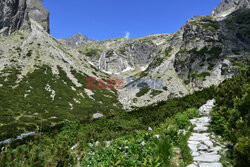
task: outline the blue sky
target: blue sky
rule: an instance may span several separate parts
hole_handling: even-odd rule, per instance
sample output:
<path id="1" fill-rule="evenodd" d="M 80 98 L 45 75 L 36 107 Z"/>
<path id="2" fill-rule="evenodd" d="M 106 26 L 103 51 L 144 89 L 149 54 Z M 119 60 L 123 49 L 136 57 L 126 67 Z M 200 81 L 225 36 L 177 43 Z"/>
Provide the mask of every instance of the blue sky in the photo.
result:
<path id="1" fill-rule="evenodd" d="M 152 34 L 169 33 L 176 32 L 187 20 L 195 15 L 209 15 L 213 8 L 219 5 L 220 0 L 59 0 L 43 0 L 43 4 L 50 12 L 50 16 L 51 34 L 56 38 L 68 37 L 77 33 L 81 33 L 92 39 L 102 40 L 120 37 L 125 37 L 126 35 L 132 38 L 140 37 Z"/>

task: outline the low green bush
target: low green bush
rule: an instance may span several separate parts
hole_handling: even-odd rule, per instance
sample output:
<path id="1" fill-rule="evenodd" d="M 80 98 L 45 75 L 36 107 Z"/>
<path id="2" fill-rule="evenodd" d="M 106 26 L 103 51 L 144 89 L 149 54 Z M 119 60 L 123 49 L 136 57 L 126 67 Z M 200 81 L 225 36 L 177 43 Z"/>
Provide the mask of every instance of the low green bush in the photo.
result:
<path id="1" fill-rule="evenodd" d="M 250 114 L 249 110 L 250 108 L 250 81 L 249 77 L 250 75 L 248 66 L 248 70 L 243 70 L 238 74 L 234 76 L 230 79 L 223 82 L 216 90 L 216 95 L 215 97 L 217 104 L 212 113 L 211 114 L 212 118 L 212 122 L 211 127 L 214 131 L 222 136 L 229 141 L 231 141 L 234 146 L 233 153 L 234 157 L 234 166 L 247 166 L 250 162 L 249 158 L 250 154 L 249 140 L 250 136 L 249 122 Z"/>
<path id="2" fill-rule="evenodd" d="M 189 119 L 194 119 L 192 118 L 200 117 L 201 116 L 200 111 L 196 108 L 189 108 L 191 109 L 187 109 L 184 113 Z"/>
<path id="3" fill-rule="evenodd" d="M 176 123 L 179 129 L 183 129 L 188 128 L 186 127 L 190 125 L 190 121 L 187 115 L 186 114 L 182 114 L 178 113 L 175 117 Z"/>

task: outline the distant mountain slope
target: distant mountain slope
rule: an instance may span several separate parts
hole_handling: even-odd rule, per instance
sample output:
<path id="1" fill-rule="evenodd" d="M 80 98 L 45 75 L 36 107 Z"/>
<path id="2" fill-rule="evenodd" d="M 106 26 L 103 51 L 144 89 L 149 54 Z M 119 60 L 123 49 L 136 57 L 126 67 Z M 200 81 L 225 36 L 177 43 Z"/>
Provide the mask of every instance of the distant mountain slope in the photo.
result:
<path id="1" fill-rule="evenodd" d="M 237 72 L 234 67 L 236 62 L 247 58 L 250 52 L 249 24 L 250 12 L 248 8 L 241 8 L 224 17 L 200 16 L 196 16 L 188 20 L 178 32 L 170 34 L 153 35 L 135 39 L 123 39 L 125 38 L 107 40 L 100 42 L 87 44 L 83 46 L 78 47 L 79 54 L 84 55 L 87 60 L 91 62 L 97 68 L 115 77 L 126 79 L 128 77 L 136 77 L 137 81 L 141 78 L 148 79 L 163 79 L 163 87 L 159 90 L 152 90 L 145 91 L 137 89 L 124 89 L 119 92 L 119 99 L 127 109 L 133 106 L 139 107 L 154 103 L 163 100 L 167 100 L 176 97 L 183 96 L 212 85 L 219 85 L 224 79 L 229 78 Z"/>

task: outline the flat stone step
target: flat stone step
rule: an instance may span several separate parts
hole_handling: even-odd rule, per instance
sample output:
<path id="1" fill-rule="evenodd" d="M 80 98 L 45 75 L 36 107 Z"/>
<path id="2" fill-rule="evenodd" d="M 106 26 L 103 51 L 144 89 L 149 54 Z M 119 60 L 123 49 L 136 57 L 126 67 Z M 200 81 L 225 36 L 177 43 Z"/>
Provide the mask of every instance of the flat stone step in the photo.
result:
<path id="1" fill-rule="evenodd" d="M 194 131 L 198 133 L 202 132 L 206 132 L 208 129 L 208 127 L 200 126 L 198 126 L 194 128 Z"/>
<path id="2" fill-rule="evenodd" d="M 204 140 L 204 144 L 209 147 L 211 147 L 209 148 L 213 147 L 213 142 L 209 140 L 205 141 Z"/>
<path id="3" fill-rule="evenodd" d="M 194 159 L 194 161 L 203 162 L 219 162 L 219 161 L 221 157 L 220 155 L 214 154 L 201 154 L 200 156 L 194 157 L 193 161 Z"/>
<path id="4" fill-rule="evenodd" d="M 201 163 L 200 162 L 199 167 L 222 167 L 224 166 L 220 163 Z"/>
<path id="5" fill-rule="evenodd" d="M 192 152 L 192 156 L 195 157 L 200 155 L 200 153 L 198 152 Z"/>
<path id="6" fill-rule="evenodd" d="M 200 151 L 207 151 L 208 149 L 209 148 L 205 145 L 200 145 L 198 149 Z"/>
<path id="7" fill-rule="evenodd" d="M 197 165 L 193 164 L 191 164 L 186 167 L 197 167 Z"/>
<path id="8" fill-rule="evenodd" d="M 223 148 L 219 146 L 215 146 L 217 147 L 211 147 L 210 151 L 213 152 L 217 152 L 221 150 Z"/>
<path id="9" fill-rule="evenodd" d="M 211 124 L 209 123 L 195 123 L 192 125 L 199 126 L 207 127 Z"/>
<path id="10" fill-rule="evenodd" d="M 192 152 L 194 152 L 198 151 L 197 146 L 198 145 L 192 144 L 188 144 L 188 146 Z"/>
<path id="11" fill-rule="evenodd" d="M 191 137 L 188 139 L 191 141 L 204 141 L 209 140 L 211 139 L 207 136 L 210 134 L 206 133 L 202 133 L 202 134 L 197 133 L 193 133 Z"/>
<path id="12" fill-rule="evenodd" d="M 198 141 L 197 141 L 188 141 L 188 144 L 193 144 L 198 145 L 202 143 Z"/>

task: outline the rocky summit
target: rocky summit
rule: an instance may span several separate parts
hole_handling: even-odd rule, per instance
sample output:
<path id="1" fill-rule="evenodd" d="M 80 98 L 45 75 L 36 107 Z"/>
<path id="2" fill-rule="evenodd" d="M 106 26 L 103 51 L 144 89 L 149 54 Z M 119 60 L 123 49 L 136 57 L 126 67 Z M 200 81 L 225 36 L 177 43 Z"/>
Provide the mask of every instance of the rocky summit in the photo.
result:
<path id="1" fill-rule="evenodd" d="M 212 11 L 210 15 L 211 16 L 225 16 L 231 13 L 236 10 L 238 10 L 242 8 L 249 8 L 250 6 L 249 7 L 250 1 L 248 0 L 223 0 L 219 5 L 219 6 Z"/>
<path id="2" fill-rule="evenodd" d="M 248 70 L 250 50 L 250 0 L 224 0 L 211 12 L 210 16 L 195 16 L 189 19 L 177 32 L 170 34 L 157 34 L 133 39 L 127 38 L 118 38 L 101 41 L 90 39 L 79 33 L 69 38 L 57 39 L 50 35 L 50 24 L 49 13 L 44 7 L 41 0 L 0 0 L 0 139 L 0 166 L 58 166 L 181 166 L 218 167 L 240 162 L 240 166 L 244 166 L 247 155 L 245 148 L 249 146 L 248 130 L 249 106 L 249 74 Z M 231 151 L 228 155 L 234 156 L 235 162 L 229 161 L 227 157 L 227 151 Z M 212 130 L 222 135 L 227 142 L 223 141 L 222 136 L 213 134 Z M 5 146 L 10 143 L 14 145 Z"/>
<path id="3" fill-rule="evenodd" d="M 74 48 L 75 47 L 81 46 L 85 44 L 94 42 L 98 42 L 98 41 L 93 39 L 89 39 L 84 35 L 80 33 L 77 34 L 72 36 L 68 38 L 59 39 L 59 41 L 65 44 L 66 46 Z"/>

